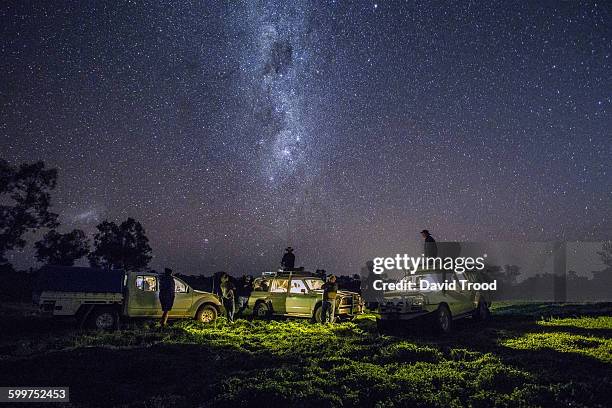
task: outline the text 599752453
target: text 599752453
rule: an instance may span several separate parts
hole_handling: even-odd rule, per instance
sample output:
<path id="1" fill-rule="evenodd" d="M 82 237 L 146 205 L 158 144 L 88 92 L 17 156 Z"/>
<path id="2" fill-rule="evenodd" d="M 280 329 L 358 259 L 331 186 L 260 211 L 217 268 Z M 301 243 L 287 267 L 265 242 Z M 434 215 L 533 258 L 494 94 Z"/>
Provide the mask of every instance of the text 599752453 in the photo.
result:
<path id="1" fill-rule="evenodd" d="M 0 402 L 69 402 L 69 391 L 68 387 L 0 387 Z"/>

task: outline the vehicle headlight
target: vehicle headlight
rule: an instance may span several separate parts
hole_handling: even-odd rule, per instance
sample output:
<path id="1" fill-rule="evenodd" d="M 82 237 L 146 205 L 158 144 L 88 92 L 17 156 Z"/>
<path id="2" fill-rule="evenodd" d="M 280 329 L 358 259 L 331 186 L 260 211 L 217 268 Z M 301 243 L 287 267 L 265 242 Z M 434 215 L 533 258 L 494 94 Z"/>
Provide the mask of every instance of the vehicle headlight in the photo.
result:
<path id="1" fill-rule="evenodd" d="M 418 295 L 420 296 L 411 296 L 410 298 L 412 305 L 418 306 L 422 306 L 425 304 L 425 300 L 424 296 Z"/>

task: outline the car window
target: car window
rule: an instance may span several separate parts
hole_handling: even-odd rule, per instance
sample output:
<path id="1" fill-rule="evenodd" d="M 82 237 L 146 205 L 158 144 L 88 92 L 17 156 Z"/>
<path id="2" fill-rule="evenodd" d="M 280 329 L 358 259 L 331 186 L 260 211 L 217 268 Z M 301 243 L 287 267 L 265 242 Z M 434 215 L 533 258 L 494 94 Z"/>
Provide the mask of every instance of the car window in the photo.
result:
<path id="1" fill-rule="evenodd" d="M 174 279 L 175 287 L 175 293 L 186 293 L 187 291 L 187 285 L 182 282 L 176 279 Z"/>
<path id="2" fill-rule="evenodd" d="M 307 292 L 307 288 L 306 285 L 303 280 L 292 280 L 291 282 L 291 286 L 290 293 L 300 293 Z"/>
<path id="3" fill-rule="evenodd" d="M 264 278 L 256 278 L 253 283 L 254 289 L 254 291 L 268 291 L 269 289 L 270 284 L 268 280 Z"/>
<path id="4" fill-rule="evenodd" d="M 453 282 L 453 274 L 451 273 L 446 274 L 442 273 L 426 273 L 424 274 L 408 275 L 401 279 L 400 282 L 404 281 L 408 282 L 412 282 L 416 287 L 420 287 L 422 279 L 426 281 L 430 284 L 438 284 L 444 282 L 444 276 L 449 282 Z M 427 289 L 423 289 L 424 292 Z"/>
<path id="5" fill-rule="evenodd" d="M 288 280 L 286 279 L 274 279 L 272 282 L 270 289 L 270 292 L 277 293 L 285 293 L 287 292 Z"/>
<path id="6" fill-rule="evenodd" d="M 310 290 L 317 290 L 321 289 L 322 285 L 324 284 L 323 280 L 319 279 L 305 279 L 304 281 Z"/>
<path id="7" fill-rule="evenodd" d="M 136 285 L 137 289 L 148 292 L 153 292 L 157 290 L 157 278 L 154 276 L 148 276 L 144 275 L 146 276 L 137 276 L 136 279 Z"/>

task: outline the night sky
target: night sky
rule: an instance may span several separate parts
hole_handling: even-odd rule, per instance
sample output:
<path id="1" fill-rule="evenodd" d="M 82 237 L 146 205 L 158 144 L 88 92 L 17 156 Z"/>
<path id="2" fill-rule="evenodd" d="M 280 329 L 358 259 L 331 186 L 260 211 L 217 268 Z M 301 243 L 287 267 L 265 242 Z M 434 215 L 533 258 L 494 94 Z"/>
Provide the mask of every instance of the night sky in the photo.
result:
<path id="1" fill-rule="evenodd" d="M 612 2 L 548 1 L 398 2 L 194 2 L 190 5 L 158 2 L 3 2 L 0 8 L 0 154 L 12 164 L 42 160 L 59 170 L 59 185 L 53 194 L 53 210 L 60 214 L 61 231 L 80 228 L 91 234 L 102 219 L 121 221 L 131 216 L 144 224 L 154 253 L 153 267 L 169 266 L 182 273 L 209 273 L 220 270 L 255 273 L 277 267 L 286 245 L 294 246 L 298 265 L 341 273 L 357 273 L 368 258 L 404 252 L 420 239 L 419 231 L 427 227 L 437 240 L 493 241 L 602 240 L 612 238 Z M 18 266 L 34 265 L 31 248 L 10 258 Z"/>

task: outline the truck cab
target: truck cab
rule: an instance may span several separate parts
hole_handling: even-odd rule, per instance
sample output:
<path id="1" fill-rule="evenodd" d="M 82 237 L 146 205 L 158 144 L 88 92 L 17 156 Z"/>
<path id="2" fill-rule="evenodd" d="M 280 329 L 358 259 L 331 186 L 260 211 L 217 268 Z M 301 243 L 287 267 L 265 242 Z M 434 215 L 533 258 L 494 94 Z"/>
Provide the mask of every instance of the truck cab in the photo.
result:
<path id="1" fill-rule="evenodd" d="M 162 315 L 161 304 L 159 300 L 159 275 L 152 273 L 142 272 L 134 272 L 126 275 L 126 285 L 128 297 L 128 301 L 124 303 L 125 308 L 124 315 L 131 317 L 159 317 Z M 192 313 L 192 307 L 203 292 L 196 291 L 179 278 L 174 277 L 175 291 L 175 298 L 172 310 L 168 313 L 171 318 L 179 318 L 186 317 Z"/>

